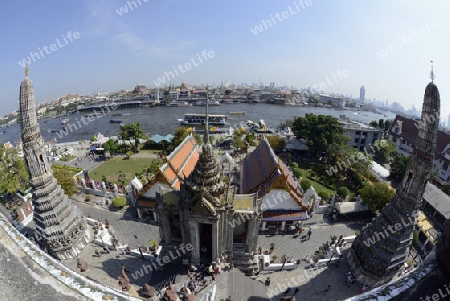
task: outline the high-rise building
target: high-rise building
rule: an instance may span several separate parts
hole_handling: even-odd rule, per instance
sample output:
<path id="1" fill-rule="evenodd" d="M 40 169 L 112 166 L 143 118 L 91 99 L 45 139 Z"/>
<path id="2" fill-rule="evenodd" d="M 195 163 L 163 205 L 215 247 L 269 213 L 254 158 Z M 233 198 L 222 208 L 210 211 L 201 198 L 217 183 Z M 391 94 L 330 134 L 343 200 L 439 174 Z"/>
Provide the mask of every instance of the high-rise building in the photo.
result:
<path id="1" fill-rule="evenodd" d="M 413 231 L 416 223 L 417 211 L 420 206 L 425 187 L 433 168 L 433 158 L 435 153 L 439 121 L 440 99 L 438 88 L 432 81 L 426 86 L 418 136 L 404 177 L 401 184 L 396 190 L 396 194 L 373 221 L 362 229 L 360 234 L 355 239 L 348 257 L 348 262 L 358 281 L 374 287 L 384 284 L 400 275 L 404 269 L 404 265 L 412 243 Z M 432 72 L 431 79 L 435 78 Z"/>
<path id="2" fill-rule="evenodd" d="M 37 122 L 33 86 L 32 82 L 28 76 L 28 67 L 25 74 L 26 76 L 22 82 L 20 88 L 20 114 L 21 136 L 23 147 L 24 157 L 30 178 L 32 190 L 34 211 L 34 220 L 36 224 L 36 231 L 42 248 L 51 255 L 61 260 L 77 257 L 88 242 L 90 237 L 90 233 L 85 221 L 78 209 L 67 196 L 58 184 L 49 165 L 45 152 L 44 142 L 40 132 L 40 128 Z"/>
<path id="3" fill-rule="evenodd" d="M 364 86 L 361 86 L 360 91 L 360 102 L 363 103 L 364 103 L 365 97 L 365 90 Z"/>

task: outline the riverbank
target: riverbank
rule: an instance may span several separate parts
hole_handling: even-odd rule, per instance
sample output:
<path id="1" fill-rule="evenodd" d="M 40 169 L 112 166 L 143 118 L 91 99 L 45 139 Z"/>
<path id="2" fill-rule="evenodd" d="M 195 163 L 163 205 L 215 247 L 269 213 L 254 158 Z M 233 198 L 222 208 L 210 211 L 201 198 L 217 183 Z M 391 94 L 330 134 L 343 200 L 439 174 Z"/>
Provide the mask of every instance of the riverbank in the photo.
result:
<path id="1" fill-rule="evenodd" d="M 245 104 L 225 104 L 209 108 L 209 114 L 217 114 L 228 115 L 227 127 L 236 125 L 243 121 L 249 120 L 257 122 L 261 119 L 265 120 L 267 127 L 271 128 L 275 128 L 288 119 L 293 119 L 294 117 L 303 116 L 308 113 L 327 115 L 331 115 L 338 118 L 341 115 L 347 115 L 350 119 L 366 123 L 368 123 L 373 120 L 386 119 L 393 119 L 396 115 L 392 113 L 389 117 L 379 114 L 365 111 L 361 114 L 351 110 L 337 110 L 329 108 L 311 107 L 302 107 L 282 106 L 267 104 Z M 161 135 L 172 134 L 180 124 L 177 120 L 183 118 L 184 114 L 191 113 L 201 114 L 205 111 L 204 107 L 192 106 L 194 107 L 154 107 L 134 109 L 118 109 L 113 112 L 116 114 L 121 114 L 120 118 L 124 124 L 135 122 L 139 122 L 143 130 L 149 137 L 157 133 Z M 68 133 L 60 136 L 55 133 L 48 132 L 54 129 L 61 129 L 61 118 L 49 120 L 46 122 L 39 120 L 42 135 L 47 142 L 56 139 L 58 143 L 69 143 L 72 141 L 84 140 L 89 142 L 92 137 L 100 132 L 107 137 L 120 135 L 120 124 L 114 123 L 109 123 L 109 118 L 107 115 L 97 118 L 85 125 L 81 120 L 82 114 L 78 114 L 68 116 L 70 120 L 66 125 Z M 4 143 L 8 141 L 12 143 L 20 141 L 20 124 L 15 124 L 6 128 L 6 134 L 0 134 L 0 140 Z M 230 112 L 245 112 L 245 115 L 230 115 Z"/>

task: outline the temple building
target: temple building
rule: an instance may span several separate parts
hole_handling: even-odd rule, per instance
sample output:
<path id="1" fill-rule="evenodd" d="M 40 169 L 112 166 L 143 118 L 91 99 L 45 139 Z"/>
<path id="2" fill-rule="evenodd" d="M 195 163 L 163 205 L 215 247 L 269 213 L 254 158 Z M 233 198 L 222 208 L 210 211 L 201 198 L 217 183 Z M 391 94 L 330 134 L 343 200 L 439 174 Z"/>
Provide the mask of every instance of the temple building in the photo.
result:
<path id="1" fill-rule="evenodd" d="M 32 200 L 34 208 L 34 220 L 36 224 L 36 232 L 38 236 L 41 247 L 51 255 L 60 260 L 77 257 L 88 242 L 90 237 L 90 233 L 85 220 L 81 213 L 64 192 L 58 184 L 49 165 L 45 152 L 44 142 L 40 132 L 40 128 L 37 121 L 33 87 L 32 82 L 28 77 L 28 68 L 26 68 L 26 78 L 22 82 L 20 88 L 20 114 L 21 136 L 23 147 L 24 157 L 30 178 L 30 182 L 32 189 Z"/>
<path id="2" fill-rule="evenodd" d="M 433 157 L 435 153 L 440 111 L 440 99 L 438 87 L 433 83 L 434 75 L 431 71 L 431 81 L 426 87 L 418 136 L 406 170 L 405 176 L 395 195 L 372 222 L 363 228 L 355 240 L 348 256 L 348 262 L 358 281 L 373 287 L 379 286 L 401 275 L 404 269 L 404 264 L 411 249 L 413 233 L 425 188 L 433 168 Z"/>
<path id="3" fill-rule="evenodd" d="M 154 177 L 144 185 L 141 184 L 133 185 L 133 190 L 131 194 L 132 202 L 136 207 L 139 218 L 144 218 L 150 221 L 158 222 L 158 218 L 155 211 L 156 201 L 156 194 L 162 188 L 166 190 L 172 190 L 179 191 L 184 178 L 191 174 L 199 158 L 199 147 L 195 139 L 192 135 L 188 135 L 181 143 L 169 156 L 164 159 L 164 163 L 157 171 Z M 143 186 L 143 188 L 136 190 L 136 186 Z"/>

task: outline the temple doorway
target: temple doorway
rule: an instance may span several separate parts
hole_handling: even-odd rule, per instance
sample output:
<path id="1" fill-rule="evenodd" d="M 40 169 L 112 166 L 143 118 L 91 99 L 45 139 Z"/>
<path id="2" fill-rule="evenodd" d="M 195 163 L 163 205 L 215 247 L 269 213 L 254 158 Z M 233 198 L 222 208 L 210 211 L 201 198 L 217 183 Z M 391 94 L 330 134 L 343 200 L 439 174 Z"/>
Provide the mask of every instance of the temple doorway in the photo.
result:
<path id="1" fill-rule="evenodd" d="M 199 227 L 200 247 L 200 262 L 204 262 L 211 263 L 212 259 L 212 241 L 213 243 L 212 235 L 212 224 L 199 223 Z"/>
<path id="2" fill-rule="evenodd" d="M 181 243 L 182 241 L 182 233 L 180 221 L 180 217 L 177 215 L 171 215 L 169 218 L 171 233 L 171 242 L 174 243 Z"/>

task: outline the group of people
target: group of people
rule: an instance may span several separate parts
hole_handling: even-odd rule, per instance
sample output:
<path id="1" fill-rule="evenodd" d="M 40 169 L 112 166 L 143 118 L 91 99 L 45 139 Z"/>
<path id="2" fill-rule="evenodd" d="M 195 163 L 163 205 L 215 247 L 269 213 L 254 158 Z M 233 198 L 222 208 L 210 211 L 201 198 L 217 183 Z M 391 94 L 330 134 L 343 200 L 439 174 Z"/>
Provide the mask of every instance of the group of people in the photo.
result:
<path id="1" fill-rule="evenodd" d="M 188 276 L 189 280 L 188 287 L 194 293 L 199 283 L 204 286 L 207 285 L 208 281 L 206 277 L 211 276 L 211 281 L 215 281 L 218 274 L 220 274 L 220 267 L 215 263 L 213 263 L 208 266 L 201 264 L 197 266 L 193 264 L 191 264 L 188 270 Z"/>

